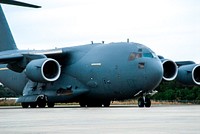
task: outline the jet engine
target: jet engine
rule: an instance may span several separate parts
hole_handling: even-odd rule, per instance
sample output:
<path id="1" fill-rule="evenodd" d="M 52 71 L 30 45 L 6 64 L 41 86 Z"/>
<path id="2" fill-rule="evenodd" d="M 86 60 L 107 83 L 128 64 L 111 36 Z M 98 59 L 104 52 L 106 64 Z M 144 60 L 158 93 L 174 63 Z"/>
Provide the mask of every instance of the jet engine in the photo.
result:
<path id="1" fill-rule="evenodd" d="M 175 79 L 177 75 L 178 71 L 178 69 L 176 63 L 170 60 L 163 59 L 160 61 L 162 61 L 164 73 L 163 74 L 163 80 L 167 81 L 171 81 Z"/>
<path id="2" fill-rule="evenodd" d="M 35 82 L 41 82 L 39 83 L 47 82 L 51 82 L 55 81 L 59 78 L 61 71 L 60 65 L 56 60 L 49 58 L 41 58 L 43 59 L 39 59 L 33 60 L 27 64 L 26 68 L 25 73 L 29 79 Z"/>
<path id="3" fill-rule="evenodd" d="M 178 81 L 184 84 L 189 85 L 200 85 L 200 65 L 196 64 L 191 64 L 189 65 L 184 65 L 179 67 L 178 72 L 177 79 L 176 77 L 177 81 Z"/>

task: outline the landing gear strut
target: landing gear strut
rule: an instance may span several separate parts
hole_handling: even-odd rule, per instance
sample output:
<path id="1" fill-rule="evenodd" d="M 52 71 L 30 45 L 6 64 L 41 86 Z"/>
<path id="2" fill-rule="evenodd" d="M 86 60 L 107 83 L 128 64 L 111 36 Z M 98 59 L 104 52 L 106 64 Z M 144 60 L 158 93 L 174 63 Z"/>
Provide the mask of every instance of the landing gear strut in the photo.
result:
<path id="1" fill-rule="evenodd" d="M 143 106 L 147 107 L 151 107 L 151 102 L 150 98 L 144 97 L 142 97 L 138 99 L 138 107 L 145 107 Z"/>

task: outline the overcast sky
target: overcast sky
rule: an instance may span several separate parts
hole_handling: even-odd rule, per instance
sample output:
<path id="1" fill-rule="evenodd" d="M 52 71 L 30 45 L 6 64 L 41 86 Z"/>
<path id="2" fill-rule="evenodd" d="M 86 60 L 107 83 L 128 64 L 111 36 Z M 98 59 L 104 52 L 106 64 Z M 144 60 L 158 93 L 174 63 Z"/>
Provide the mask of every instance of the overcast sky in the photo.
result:
<path id="1" fill-rule="evenodd" d="M 41 9 L 34 9 L 4 5 L 3 7 L 17 45 L 19 49 L 49 49 L 57 47 L 66 47 L 74 45 L 82 45 L 90 43 L 91 41 L 98 42 L 105 41 L 105 43 L 126 41 L 128 37 L 131 42 L 135 42 L 143 44 L 151 48 L 157 54 L 162 55 L 166 58 L 171 59 L 176 61 L 181 60 L 192 60 L 200 64 L 200 0 L 25 0 L 23 1 L 43 6 Z"/>

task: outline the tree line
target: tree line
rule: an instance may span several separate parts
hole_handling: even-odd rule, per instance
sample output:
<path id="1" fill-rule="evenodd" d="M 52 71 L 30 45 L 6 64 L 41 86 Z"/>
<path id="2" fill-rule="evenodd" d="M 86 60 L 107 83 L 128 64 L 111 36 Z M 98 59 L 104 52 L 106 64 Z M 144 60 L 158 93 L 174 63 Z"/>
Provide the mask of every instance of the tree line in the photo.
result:
<path id="1" fill-rule="evenodd" d="M 155 89 L 159 92 L 153 96 L 152 95 L 152 99 L 157 100 L 163 100 L 172 101 L 187 102 L 196 103 L 200 104 L 200 86 L 188 86 L 178 83 L 180 82 L 174 81 L 170 81 L 172 82 L 163 82 Z"/>

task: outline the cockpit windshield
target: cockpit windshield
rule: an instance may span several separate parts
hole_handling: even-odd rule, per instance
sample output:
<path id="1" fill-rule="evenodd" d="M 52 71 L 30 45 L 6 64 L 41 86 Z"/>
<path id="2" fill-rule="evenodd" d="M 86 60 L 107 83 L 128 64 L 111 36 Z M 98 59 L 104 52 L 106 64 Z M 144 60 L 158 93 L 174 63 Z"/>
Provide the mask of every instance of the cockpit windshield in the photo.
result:
<path id="1" fill-rule="evenodd" d="M 152 53 L 143 53 L 143 57 L 155 58 L 154 57 Z"/>

